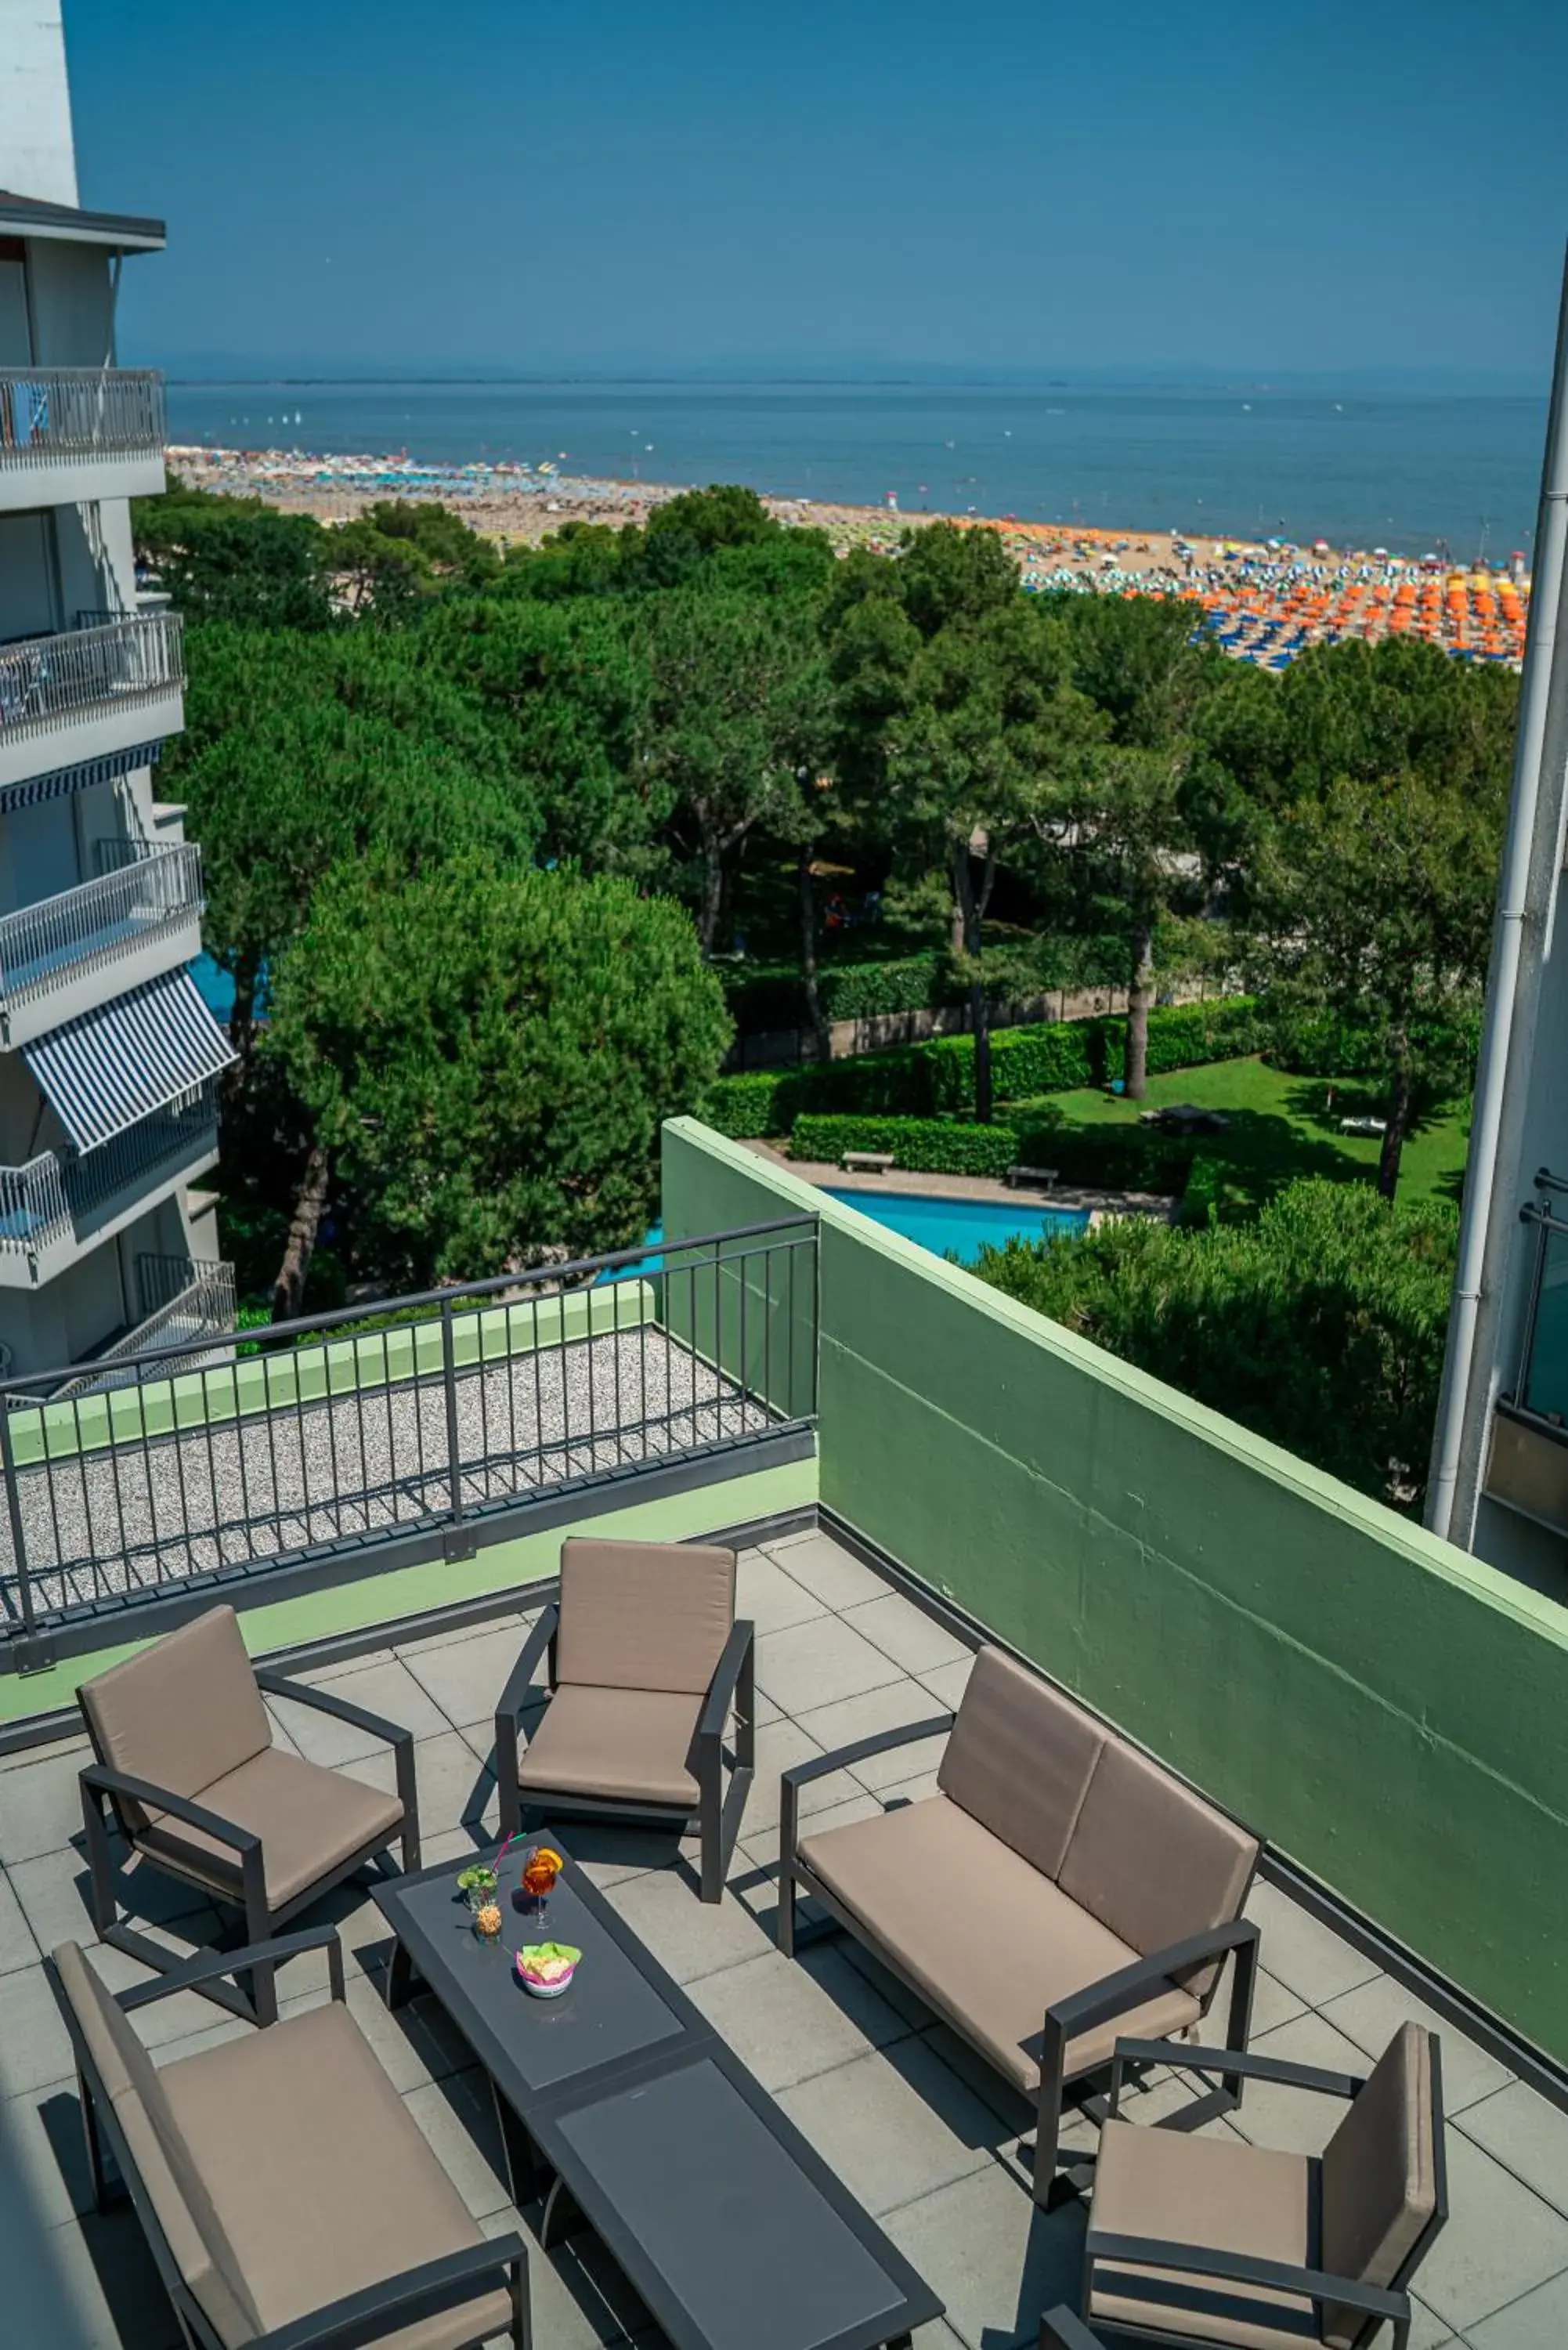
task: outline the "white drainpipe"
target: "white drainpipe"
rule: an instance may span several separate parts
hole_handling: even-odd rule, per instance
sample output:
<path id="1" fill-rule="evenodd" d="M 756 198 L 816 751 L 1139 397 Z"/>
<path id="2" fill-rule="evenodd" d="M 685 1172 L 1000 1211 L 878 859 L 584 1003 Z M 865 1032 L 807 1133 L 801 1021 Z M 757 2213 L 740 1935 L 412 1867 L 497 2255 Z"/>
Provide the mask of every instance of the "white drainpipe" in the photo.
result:
<path id="1" fill-rule="evenodd" d="M 1426 1523 L 1438 1535 L 1450 1536 L 1474 1359 L 1522 951 L 1532 852 L 1542 787 L 1544 743 L 1555 660 L 1568 644 L 1559 629 L 1568 534 L 1568 272 L 1565 268 L 1535 548 L 1530 622 L 1522 675 L 1509 820 L 1502 863 L 1462 1214 L 1455 1291 L 1435 1440 Z M 1504 1213 L 1515 1213 L 1518 1201 L 1501 1202 Z"/>

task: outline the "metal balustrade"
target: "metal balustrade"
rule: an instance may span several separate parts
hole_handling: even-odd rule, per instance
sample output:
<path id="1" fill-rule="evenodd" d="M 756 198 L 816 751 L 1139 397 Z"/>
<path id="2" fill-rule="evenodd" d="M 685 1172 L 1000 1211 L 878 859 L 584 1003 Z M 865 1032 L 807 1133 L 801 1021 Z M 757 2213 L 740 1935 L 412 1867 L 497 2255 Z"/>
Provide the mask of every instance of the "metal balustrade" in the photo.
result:
<path id="1" fill-rule="evenodd" d="M 50 1400 L 138 1383 L 144 1351 L 167 1343 L 196 1344 L 232 1339 L 236 1317 L 234 1271 L 232 1263 L 142 1253 L 136 1262 L 143 1319 L 94 1356 L 92 1370 L 67 1380 Z M 230 1357 L 231 1346 L 216 1354 L 207 1351 L 187 1362 L 193 1368 Z"/>
<path id="2" fill-rule="evenodd" d="M 101 455 L 161 454 L 167 440 L 163 381 L 157 371 L 107 369 L 0 369 L 0 470 L 37 466 L 65 459 Z"/>
<path id="3" fill-rule="evenodd" d="M 77 887 L 0 918 L 0 1013 L 59 987 L 87 970 L 123 955 L 171 923 L 201 912 L 203 904 L 200 852 L 194 844 L 182 844 L 140 857 Z"/>
<path id="4" fill-rule="evenodd" d="M 168 1166 L 182 1165 L 217 1147 L 218 1121 L 215 1087 L 197 1087 L 186 1101 L 142 1119 L 98 1149 L 83 1155 L 47 1151 L 17 1167 L 0 1168 L 0 1252 L 33 1255 L 127 1189 Z"/>
<path id="5" fill-rule="evenodd" d="M 411 1543 L 454 1558 L 519 1532 L 566 1491 L 599 1485 L 621 1492 L 649 1473 L 686 1477 L 712 1455 L 800 1459 L 816 1410 L 816 1219 L 797 1216 L 288 1322 L 127 1349 L 107 1377 L 104 1359 L 0 1380 L 0 1650 L 41 1662 L 38 1637 L 53 1625 L 102 1623 L 111 1612 L 188 1589 L 192 1578 L 248 1576 L 285 1566 L 329 1575 L 401 1564 Z"/>
<path id="6" fill-rule="evenodd" d="M 184 681 L 182 621 L 176 613 L 162 611 L 121 617 L 112 623 L 0 644 L 0 742 L 41 732 L 69 718 L 102 709 L 133 707 L 182 689 Z"/>

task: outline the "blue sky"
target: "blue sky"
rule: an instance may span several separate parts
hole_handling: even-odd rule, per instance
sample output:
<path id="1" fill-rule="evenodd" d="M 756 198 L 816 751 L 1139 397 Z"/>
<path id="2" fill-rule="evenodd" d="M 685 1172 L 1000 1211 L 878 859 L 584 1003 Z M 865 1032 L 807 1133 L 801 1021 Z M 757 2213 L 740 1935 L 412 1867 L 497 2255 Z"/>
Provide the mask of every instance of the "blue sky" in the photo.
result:
<path id="1" fill-rule="evenodd" d="M 1568 78 L 1568 6 L 1376 0 L 1088 5 L 1069 0 L 579 0 L 547 7 L 535 0 L 65 0 L 83 201 L 167 217 L 170 255 L 127 265 L 121 350 L 172 367 L 325 371 L 770 367 L 1272 373 L 1398 370 L 1545 385 L 1568 208 L 1560 107 Z"/>

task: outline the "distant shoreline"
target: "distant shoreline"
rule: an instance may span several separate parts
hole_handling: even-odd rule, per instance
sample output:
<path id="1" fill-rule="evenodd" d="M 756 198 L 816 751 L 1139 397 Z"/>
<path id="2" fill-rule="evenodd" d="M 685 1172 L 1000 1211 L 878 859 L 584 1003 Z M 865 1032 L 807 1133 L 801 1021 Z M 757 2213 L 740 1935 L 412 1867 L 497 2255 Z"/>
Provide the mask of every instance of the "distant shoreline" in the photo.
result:
<path id="1" fill-rule="evenodd" d="M 903 530 L 944 520 L 996 531 L 1018 563 L 1025 588 L 1180 596 L 1201 603 L 1226 651 L 1269 667 L 1282 667 L 1313 642 L 1410 633 L 1467 658 L 1519 662 L 1522 654 L 1529 579 L 1432 564 L 1376 547 L 1368 552 L 1220 535 L 1021 521 L 1014 517 L 761 494 L 763 505 L 784 525 L 823 529 L 839 554 L 858 547 L 891 554 Z M 389 498 L 438 501 L 461 515 L 476 532 L 504 546 L 537 546 L 566 524 L 642 525 L 655 510 L 693 485 L 563 474 L 546 464 L 418 463 L 402 455 L 343 455 L 181 443 L 167 450 L 169 465 L 191 487 L 258 497 L 281 511 L 309 514 L 325 525 L 341 525 Z"/>

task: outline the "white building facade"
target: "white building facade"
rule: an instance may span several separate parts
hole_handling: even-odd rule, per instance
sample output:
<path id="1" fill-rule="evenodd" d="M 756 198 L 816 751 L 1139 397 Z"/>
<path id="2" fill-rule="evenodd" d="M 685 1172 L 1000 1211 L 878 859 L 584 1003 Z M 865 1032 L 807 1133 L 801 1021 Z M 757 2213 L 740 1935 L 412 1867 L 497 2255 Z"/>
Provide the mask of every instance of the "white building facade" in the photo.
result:
<path id="1" fill-rule="evenodd" d="M 62 26 L 49 0 L 0 2 L 0 1376 L 20 1379 L 233 1326 L 233 1275 L 219 1263 L 214 1201 L 200 1184 L 217 1159 L 217 1084 L 233 1054 L 192 979 L 202 908 L 199 850 L 184 840 L 182 810 L 154 796 L 161 748 L 183 724 L 181 622 L 136 580 L 129 500 L 163 488 L 163 387 L 156 374 L 115 366 L 115 307 L 122 265 L 163 248 L 162 223 L 78 207 Z"/>

